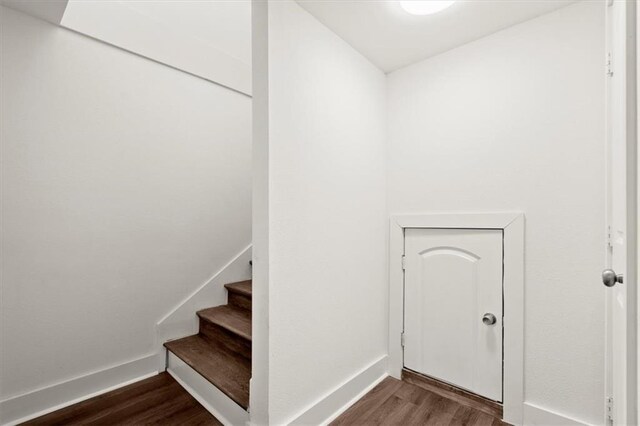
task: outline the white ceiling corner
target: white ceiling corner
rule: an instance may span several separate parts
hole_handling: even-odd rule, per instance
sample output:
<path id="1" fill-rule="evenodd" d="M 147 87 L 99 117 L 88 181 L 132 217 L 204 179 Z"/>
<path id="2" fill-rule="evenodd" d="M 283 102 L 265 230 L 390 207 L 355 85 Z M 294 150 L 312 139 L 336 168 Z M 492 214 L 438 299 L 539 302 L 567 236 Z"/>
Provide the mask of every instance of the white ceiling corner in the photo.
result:
<path id="1" fill-rule="evenodd" d="M 401 8 L 396 0 L 296 0 L 300 5 L 366 57 L 383 71 L 390 72 L 446 51 L 514 25 L 553 11 L 576 1 L 574 0 L 459 0 L 452 6 L 437 14 L 422 16 L 410 15 Z"/>

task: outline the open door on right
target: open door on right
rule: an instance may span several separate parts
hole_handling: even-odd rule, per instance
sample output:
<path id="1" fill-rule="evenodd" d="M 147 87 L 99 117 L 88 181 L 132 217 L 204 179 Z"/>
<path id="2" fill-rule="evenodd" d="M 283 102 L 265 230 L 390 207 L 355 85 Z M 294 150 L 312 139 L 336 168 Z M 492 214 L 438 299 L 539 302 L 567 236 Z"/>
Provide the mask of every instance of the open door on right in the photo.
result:
<path id="1" fill-rule="evenodd" d="M 607 230 L 609 235 L 607 251 L 607 264 L 601 279 L 607 288 L 606 390 L 606 423 L 616 425 L 638 425 L 637 398 L 637 193 L 637 152 L 636 39 L 636 1 L 606 0 L 608 62 L 607 77 L 607 157 L 608 179 Z"/>

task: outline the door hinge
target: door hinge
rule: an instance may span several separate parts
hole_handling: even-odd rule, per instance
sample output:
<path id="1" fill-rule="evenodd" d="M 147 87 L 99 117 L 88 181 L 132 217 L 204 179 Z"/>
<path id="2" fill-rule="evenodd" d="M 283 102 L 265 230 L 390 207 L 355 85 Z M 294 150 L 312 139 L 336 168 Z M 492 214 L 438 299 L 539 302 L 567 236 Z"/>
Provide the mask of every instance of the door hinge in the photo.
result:
<path id="1" fill-rule="evenodd" d="M 607 53 L 606 64 L 606 75 L 610 77 L 613 76 L 612 63 L 612 57 L 611 52 L 609 52 Z"/>
<path id="2" fill-rule="evenodd" d="M 402 269 L 405 270 L 406 270 L 406 256 L 404 255 L 402 255 L 401 263 L 402 265 Z"/>
<path id="3" fill-rule="evenodd" d="M 405 346 L 405 334 L 406 333 L 402 332 L 400 337 L 401 343 L 401 347 L 404 348 Z"/>
<path id="4" fill-rule="evenodd" d="M 607 419 L 609 423 L 609 424 L 613 424 L 614 417 L 613 419 L 613 417 L 614 401 L 612 397 L 608 397 L 606 400 L 606 409 Z"/>

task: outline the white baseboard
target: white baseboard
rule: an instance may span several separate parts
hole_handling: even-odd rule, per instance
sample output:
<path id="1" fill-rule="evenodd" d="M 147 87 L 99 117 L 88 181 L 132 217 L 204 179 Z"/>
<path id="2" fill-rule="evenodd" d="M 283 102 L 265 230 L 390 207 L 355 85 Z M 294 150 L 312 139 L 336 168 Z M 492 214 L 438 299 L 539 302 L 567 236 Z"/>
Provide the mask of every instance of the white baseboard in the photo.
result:
<path id="1" fill-rule="evenodd" d="M 385 355 L 364 368 L 313 404 L 304 410 L 290 421 L 286 424 L 293 425 L 326 425 L 336 418 L 346 410 L 385 378 L 388 376 L 388 355 Z"/>
<path id="2" fill-rule="evenodd" d="M 0 401 L 0 418 L 3 426 L 15 425 L 65 407 L 121 387 L 142 379 L 158 374 L 156 362 L 156 354 L 151 354 L 135 360 L 84 375 L 73 379 Z"/>
<path id="3" fill-rule="evenodd" d="M 529 403 L 524 403 L 524 426 L 586 426 L 588 424 L 569 417 L 543 408 Z"/>
<path id="4" fill-rule="evenodd" d="M 167 372 L 188 392 L 204 407 L 226 426 L 245 426 L 249 421 L 249 413 L 237 404 L 188 365 L 175 355 L 169 352 Z"/>
<path id="5" fill-rule="evenodd" d="M 165 369 L 165 352 L 162 345 L 167 341 L 198 333 L 198 318 L 195 313 L 199 310 L 227 303 L 227 293 L 223 284 L 251 279 L 252 274 L 249 262 L 252 255 L 252 246 L 250 245 L 239 253 L 211 277 L 177 305 L 156 324 L 156 340 L 158 348 L 158 369 Z"/>

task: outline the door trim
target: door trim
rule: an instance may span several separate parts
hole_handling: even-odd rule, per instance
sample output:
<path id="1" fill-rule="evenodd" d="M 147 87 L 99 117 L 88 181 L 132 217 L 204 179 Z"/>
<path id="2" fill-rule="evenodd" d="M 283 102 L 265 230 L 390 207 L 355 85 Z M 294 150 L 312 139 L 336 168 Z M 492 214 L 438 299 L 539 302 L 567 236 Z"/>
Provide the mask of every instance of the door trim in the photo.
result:
<path id="1" fill-rule="evenodd" d="M 606 10 L 606 42 L 607 54 L 619 59 L 619 63 L 611 63 L 607 80 L 606 116 L 607 128 L 606 140 L 607 196 L 606 225 L 609 229 L 613 220 L 612 171 L 621 166 L 626 167 L 626 192 L 624 196 L 626 203 L 626 252 L 619 255 L 626 258 L 626 269 L 624 278 L 626 290 L 626 381 L 621 384 L 615 382 L 613 369 L 614 351 L 623 349 L 613 347 L 613 307 L 615 295 L 611 290 L 606 291 L 605 304 L 605 390 L 604 424 L 612 424 L 609 414 L 613 415 L 613 424 L 637 424 L 640 417 L 640 395 L 638 389 L 640 381 L 640 371 L 638 365 L 640 317 L 638 312 L 640 303 L 640 295 L 637 288 L 640 262 L 638 223 L 639 186 L 638 165 L 640 161 L 640 154 L 638 150 L 638 128 L 640 117 L 638 113 L 638 22 L 640 11 L 635 2 L 626 2 L 619 0 L 608 0 Z M 612 161 L 611 150 L 613 142 L 611 131 L 616 125 L 620 126 L 625 146 L 625 155 L 622 164 Z M 612 245 L 608 244 L 605 265 L 611 266 L 613 258 Z M 621 89 L 617 90 L 613 83 L 615 78 L 620 78 Z M 618 111 L 612 111 L 611 105 L 622 105 Z M 626 419 L 615 418 L 623 411 Z M 624 401 L 619 401 L 621 394 Z"/>
<path id="2" fill-rule="evenodd" d="M 391 215 L 390 222 L 389 279 L 390 284 L 389 305 L 389 337 L 388 341 L 389 361 L 389 375 L 401 380 L 403 364 L 403 352 L 401 344 L 401 334 L 404 328 L 404 273 L 402 263 L 404 252 L 404 232 L 406 228 L 501 229 L 503 233 L 504 251 L 503 296 L 504 300 L 503 387 L 504 421 L 516 425 L 523 424 L 524 386 L 524 270 L 524 214 L 520 212 L 508 212 L 504 213 L 446 213 L 415 215 Z"/>

